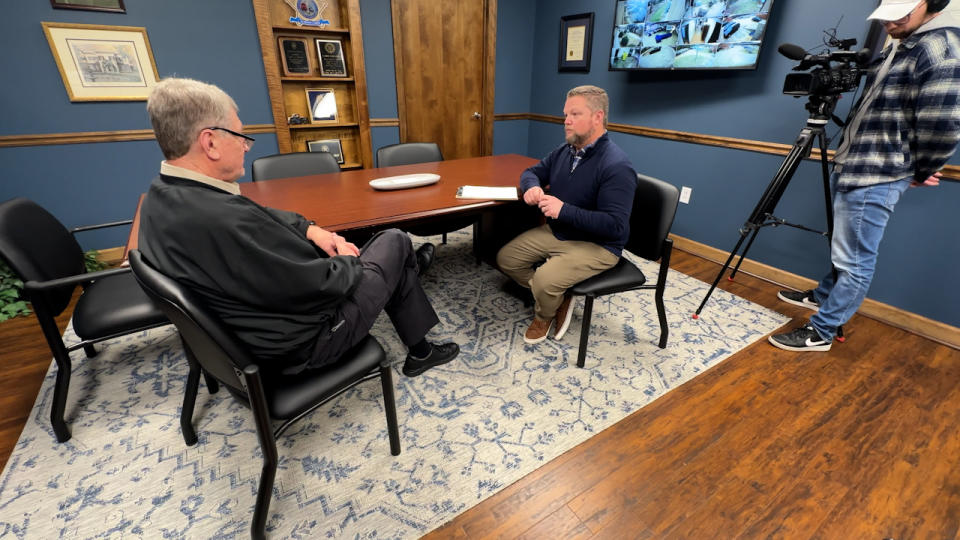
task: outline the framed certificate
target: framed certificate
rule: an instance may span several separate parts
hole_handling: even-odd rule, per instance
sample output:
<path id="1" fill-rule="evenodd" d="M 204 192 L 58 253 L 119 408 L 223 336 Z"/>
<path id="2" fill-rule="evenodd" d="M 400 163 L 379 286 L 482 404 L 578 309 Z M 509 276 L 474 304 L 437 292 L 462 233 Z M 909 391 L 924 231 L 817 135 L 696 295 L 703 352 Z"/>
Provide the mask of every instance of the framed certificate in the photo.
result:
<path id="1" fill-rule="evenodd" d="M 317 38 L 316 43 L 320 67 L 320 72 L 322 76 L 335 77 L 347 77 L 347 72 L 343 52 L 342 41 L 335 39 L 323 39 Z"/>
<path id="2" fill-rule="evenodd" d="M 337 108 L 334 90 L 329 88 L 323 89 L 307 88 L 305 91 L 307 100 L 311 123 L 328 123 L 337 121 Z"/>
<path id="3" fill-rule="evenodd" d="M 332 154 L 339 164 L 344 164 L 344 160 L 342 151 L 342 147 L 340 139 L 327 139 L 325 140 L 315 140 L 307 141 L 307 147 L 309 152 L 326 152 Z"/>
<path id="4" fill-rule="evenodd" d="M 313 70 L 309 53 L 307 48 L 308 43 L 306 38 L 290 37 L 279 37 L 278 39 L 282 66 L 284 76 L 308 76 L 312 75 Z"/>
<path id="5" fill-rule="evenodd" d="M 561 17 L 559 60 L 558 71 L 579 71 L 590 72 L 592 33 L 594 12 Z"/>

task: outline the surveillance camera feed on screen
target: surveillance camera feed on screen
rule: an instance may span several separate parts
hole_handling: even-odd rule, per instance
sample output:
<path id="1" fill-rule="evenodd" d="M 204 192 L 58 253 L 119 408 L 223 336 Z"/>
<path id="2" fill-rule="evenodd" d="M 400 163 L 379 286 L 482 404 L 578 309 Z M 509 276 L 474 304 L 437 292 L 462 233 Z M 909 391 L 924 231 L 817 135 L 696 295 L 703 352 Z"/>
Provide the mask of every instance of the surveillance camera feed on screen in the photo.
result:
<path id="1" fill-rule="evenodd" d="M 617 0 L 610 64 L 610 69 L 752 69 L 756 67 L 761 43 L 773 0 Z"/>

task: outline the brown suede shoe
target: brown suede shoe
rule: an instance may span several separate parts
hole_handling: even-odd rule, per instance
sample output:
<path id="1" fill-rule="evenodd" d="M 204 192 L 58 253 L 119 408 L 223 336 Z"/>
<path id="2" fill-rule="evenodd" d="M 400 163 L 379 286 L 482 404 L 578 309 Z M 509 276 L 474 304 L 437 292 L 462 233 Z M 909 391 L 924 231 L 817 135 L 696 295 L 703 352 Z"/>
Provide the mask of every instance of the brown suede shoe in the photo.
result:
<path id="1" fill-rule="evenodd" d="M 558 309 L 555 316 L 556 325 L 554 339 L 559 341 L 564 336 L 570 324 L 572 317 L 572 295 L 567 294 Z"/>
<path id="2" fill-rule="evenodd" d="M 546 339 L 553 321 L 551 320 L 542 320 L 536 317 L 535 316 L 532 322 L 524 334 L 524 341 L 529 344 L 538 344 Z"/>

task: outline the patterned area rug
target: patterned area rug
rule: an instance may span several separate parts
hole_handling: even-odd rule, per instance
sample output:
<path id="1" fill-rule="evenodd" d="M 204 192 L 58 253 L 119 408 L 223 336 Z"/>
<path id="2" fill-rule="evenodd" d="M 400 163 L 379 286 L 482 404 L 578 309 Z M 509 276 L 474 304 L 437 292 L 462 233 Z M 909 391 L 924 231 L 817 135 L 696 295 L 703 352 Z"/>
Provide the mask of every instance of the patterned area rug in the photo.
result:
<path id="1" fill-rule="evenodd" d="M 576 304 L 571 329 L 561 342 L 551 340 L 530 347 L 521 340 L 532 310 L 500 290 L 506 278 L 487 265 L 475 266 L 469 251 L 470 235 L 461 230 L 442 246 L 423 283 L 442 319 L 430 337 L 459 342 L 463 350 L 457 361 L 412 379 L 398 373 L 406 352 L 383 316 L 373 331 L 396 364 L 395 382 L 402 449 L 401 456 L 390 456 L 378 381 L 365 382 L 293 426 L 279 441 L 280 460 L 267 529 L 272 538 L 418 538 L 783 324 L 787 318 L 718 289 L 704 317 L 696 322 L 690 316 L 707 290 L 706 284 L 674 271 L 669 276 L 666 301 L 671 337 L 667 349 L 657 349 L 658 325 L 651 290 L 602 298 L 596 301 L 586 370 L 575 368 L 582 299 Z M 177 421 L 187 369 L 179 340 L 171 326 L 103 343 L 100 355 L 89 361 L 78 351 L 67 409 L 73 437 L 68 443 L 56 444 L 48 421 L 55 365 L 45 380 L 30 419 L 0 479 L 0 538 L 247 538 L 262 461 L 251 414 L 225 391 L 210 395 L 201 383 L 194 422 L 201 441 L 192 448 L 184 445 Z M 644 272 L 653 280 L 658 266 L 643 261 Z"/>

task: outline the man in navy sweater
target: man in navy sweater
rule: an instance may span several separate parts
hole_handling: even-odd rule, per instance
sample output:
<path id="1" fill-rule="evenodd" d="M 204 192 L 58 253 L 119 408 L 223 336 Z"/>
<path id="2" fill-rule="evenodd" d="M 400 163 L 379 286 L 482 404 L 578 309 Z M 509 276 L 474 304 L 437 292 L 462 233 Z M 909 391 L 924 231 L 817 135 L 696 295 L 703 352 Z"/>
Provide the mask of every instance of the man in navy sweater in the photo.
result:
<path id="1" fill-rule="evenodd" d="M 500 269 L 519 284 L 532 290 L 535 302 L 534 318 L 524 335 L 525 343 L 535 344 L 545 340 L 555 322 L 554 339 L 561 339 L 569 326 L 571 317 L 571 298 L 567 291 L 571 286 L 616 265 L 629 234 L 629 221 L 636 185 L 636 174 L 626 154 L 607 137 L 606 130 L 609 102 L 606 91 L 594 86 L 581 86 L 569 90 L 564 107 L 566 142 L 521 175 L 520 186 L 525 204 L 538 206 L 546 219 L 546 224 L 521 234 L 501 249 L 496 258 Z"/>

